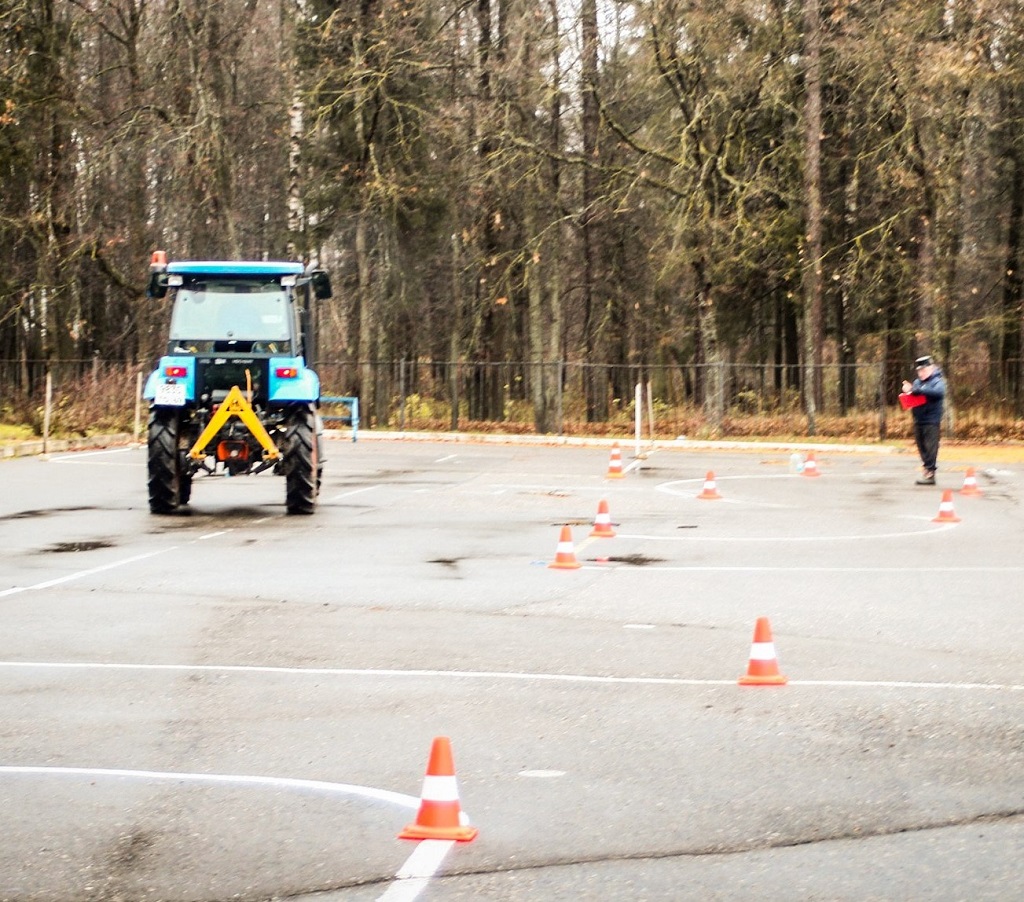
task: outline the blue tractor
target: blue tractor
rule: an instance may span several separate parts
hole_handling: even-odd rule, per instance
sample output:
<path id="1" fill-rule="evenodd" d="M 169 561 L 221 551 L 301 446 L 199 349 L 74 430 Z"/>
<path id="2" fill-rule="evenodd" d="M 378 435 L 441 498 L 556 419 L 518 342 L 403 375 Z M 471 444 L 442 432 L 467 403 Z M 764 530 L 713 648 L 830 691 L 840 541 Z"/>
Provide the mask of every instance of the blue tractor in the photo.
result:
<path id="1" fill-rule="evenodd" d="M 190 501 L 193 478 L 200 474 L 238 476 L 272 470 L 286 480 L 286 509 L 291 514 L 314 513 L 323 468 L 322 422 L 318 412 L 321 383 L 311 367 L 315 353 L 316 301 L 332 296 L 328 275 L 295 262 L 182 261 L 168 263 L 163 251 L 153 253 L 148 295 L 159 299 L 171 294 L 173 308 L 167 351 L 146 382 L 144 398 L 150 402 L 148 433 L 148 487 L 150 511 L 155 514 L 169 514 Z"/>

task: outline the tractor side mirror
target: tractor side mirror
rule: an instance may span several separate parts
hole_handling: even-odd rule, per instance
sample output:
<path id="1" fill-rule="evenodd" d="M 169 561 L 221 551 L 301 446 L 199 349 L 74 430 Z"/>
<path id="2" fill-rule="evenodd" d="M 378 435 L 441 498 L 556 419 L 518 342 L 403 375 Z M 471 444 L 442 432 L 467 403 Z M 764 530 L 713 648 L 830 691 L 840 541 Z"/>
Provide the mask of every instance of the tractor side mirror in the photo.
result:
<path id="1" fill-rule="evenodd" d="M 333 295 L 330 278 L 327 272 L 322 270 L 314 270 L 310 277 L 315 296 L 319 300 L 323 300 L 330 299 Z"/>
<path id="2" fill-rule="evenodd" d="M 149 281 L 147 288 L 147 296 L 151 298 L 164 298 L 168 290 L 168 274 L 165 272 L 152 272 Z"/>

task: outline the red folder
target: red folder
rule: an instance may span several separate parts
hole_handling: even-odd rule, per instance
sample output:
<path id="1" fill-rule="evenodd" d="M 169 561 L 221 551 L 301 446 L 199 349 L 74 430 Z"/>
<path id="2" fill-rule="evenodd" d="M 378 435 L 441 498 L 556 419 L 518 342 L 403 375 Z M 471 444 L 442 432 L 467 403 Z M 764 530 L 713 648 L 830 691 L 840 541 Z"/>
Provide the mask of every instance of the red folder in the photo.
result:
<path id="1" fill-rule="evenodd" d="M 907 393 L 901 393 L 898 397 L 899 402 L 904 411 L 925 404 L 927 399 L 922 395 L 918 395 Z"/>

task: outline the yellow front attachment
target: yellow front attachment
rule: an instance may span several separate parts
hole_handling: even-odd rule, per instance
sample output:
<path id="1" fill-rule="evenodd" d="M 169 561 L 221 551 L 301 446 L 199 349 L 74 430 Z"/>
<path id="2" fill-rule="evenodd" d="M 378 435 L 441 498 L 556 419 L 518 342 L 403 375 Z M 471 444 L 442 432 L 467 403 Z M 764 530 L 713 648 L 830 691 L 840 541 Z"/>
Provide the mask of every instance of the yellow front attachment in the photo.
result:
<path id="1" fill-rule="evenodd" d="M 264 459 L 276 459 L 280 457 L 280 452 L 238 386 L 233 386 L 188 454 L 192 459 L 201 460 L 205 455 L 205 448 L 231 416 L 238 416 L 264 449 Z"/>

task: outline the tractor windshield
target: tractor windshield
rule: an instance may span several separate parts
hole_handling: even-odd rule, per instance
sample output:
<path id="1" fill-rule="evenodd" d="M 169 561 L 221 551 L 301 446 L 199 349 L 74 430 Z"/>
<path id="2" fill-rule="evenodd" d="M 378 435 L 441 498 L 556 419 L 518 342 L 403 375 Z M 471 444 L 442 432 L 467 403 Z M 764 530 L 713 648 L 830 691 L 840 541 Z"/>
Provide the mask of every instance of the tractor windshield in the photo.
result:
<path id="1" fill-rule="evenodd" d="M 238 278 L 189 281 L 176 290 L 170 333 L 171 352 L 206 351 L 269 351 L 275 353 L 290 353 L 291 345 L 290 307 L 287 294 L 279 282 Z"/>

